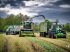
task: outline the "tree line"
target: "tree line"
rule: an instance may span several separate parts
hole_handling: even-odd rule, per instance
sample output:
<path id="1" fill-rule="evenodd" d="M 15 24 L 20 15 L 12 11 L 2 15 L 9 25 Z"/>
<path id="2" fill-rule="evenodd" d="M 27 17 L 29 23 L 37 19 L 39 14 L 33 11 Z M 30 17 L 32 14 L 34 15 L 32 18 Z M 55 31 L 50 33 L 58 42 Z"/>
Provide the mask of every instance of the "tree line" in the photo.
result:
<path id="1" fill-rule="evenodd" d="M 6 18 L 1 18 L 0 16 L 0 32 L 2 32 L 6 30 L 8 26 L 13 25 L 21 25 L 22 20 L 24 21 L 30 18 L 26 15 L 19 14 L 15 16 L 15 15 L 12 14 L 10 15 Z M 24 18 L 22 18 L 22 17 L 23 17 Z"/>
<path id="2" fill-rule="evenodd" d="M 0 32 L 7 31 L 5 30 L 9 27 L 7 26 L 14 25 L 21 25 L 22 22 L 28 20 L 29 18 L 29 16 L 25 15 L 19 14 L 15 16 L 15 15 L 12 14 L 10 15 L 6 18 L 1 18 L 0 16 Z M 69 32 L 70 32 L 70 23 L 65 23 L 67 24 L 62 24 L 64 25 L 64 29 Z M 39 27 L 35 24 L 34 30 L 35 29 L 37 32 L 39 29 Z M 49 26 L 48 24 L 48 28 L 49 28 L 51 24 L 48 22 Z"/>

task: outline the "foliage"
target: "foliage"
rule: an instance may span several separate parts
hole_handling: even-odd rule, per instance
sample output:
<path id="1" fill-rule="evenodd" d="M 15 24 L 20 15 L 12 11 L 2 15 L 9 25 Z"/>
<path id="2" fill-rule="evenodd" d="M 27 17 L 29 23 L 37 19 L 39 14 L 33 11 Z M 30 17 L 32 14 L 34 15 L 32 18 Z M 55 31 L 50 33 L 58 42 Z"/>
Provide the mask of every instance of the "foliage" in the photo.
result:
<path id="1" fill-rule="evenodd" d="M 5 19 L 1 18 L 0 19 L 0 31 L 3 31 L 5 24 Z"/>
<path id="2" fill-rule="evenodd" d="M 32 37 L 34 38 L 30 37 L 26 37 L 29 39 L 34 42 L 38 44 L 45 49 L 45 52 L 65 52 L 65 50 L 49 42 L 46 42 L 37 38 Z"/>
<path id="3" fill-rule="evenodd" d="M 47 22 L 47 29 L 48 31 L 51 27 L 52 23 L 48 20 L 44 21 Z"/>
<path id="4" fill-rule="evenodd" d="M 20 25 L 22 21 L 22 20 L 25 21 L 29 19 L 30 18 L 26 15 L 21 15 L 19 14 L 15 16 L 12 14 L 10 15 L 6 18 L 0 18 L 0 32 L 3 31 L 5 31 L 8 26 L 11 25 Z M 22 17 L 21 18 L 21 16 L 22 16 Z M 22 19 L 22 18 L 23 18 L 23 19 Z"/>
<path id="5" fill-rule="evenodd" d="M 64 29 L 69 32 L 70 32 L 70 24 L 68 23 L 67 23 L 64 25 Z"/>
<path id="6" fill-rule="evenodd" d="M 2 49 L 4 45 L 4 36 L 0 34 L 0 52 L 2 52 Z"/>

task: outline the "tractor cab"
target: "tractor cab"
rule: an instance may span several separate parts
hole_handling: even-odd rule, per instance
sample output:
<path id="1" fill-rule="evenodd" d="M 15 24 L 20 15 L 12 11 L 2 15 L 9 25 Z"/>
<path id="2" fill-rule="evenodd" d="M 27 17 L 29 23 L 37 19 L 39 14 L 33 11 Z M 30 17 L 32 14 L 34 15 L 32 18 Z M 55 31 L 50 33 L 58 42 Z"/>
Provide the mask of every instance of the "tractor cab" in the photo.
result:
<path id="1" fill-rule="evenodd" d="M 28 30 L 32 30 L 32 26 L 31 28 L 32 24 L 32 22 L 24 22 L 23 27 L 24 29 Z"/>

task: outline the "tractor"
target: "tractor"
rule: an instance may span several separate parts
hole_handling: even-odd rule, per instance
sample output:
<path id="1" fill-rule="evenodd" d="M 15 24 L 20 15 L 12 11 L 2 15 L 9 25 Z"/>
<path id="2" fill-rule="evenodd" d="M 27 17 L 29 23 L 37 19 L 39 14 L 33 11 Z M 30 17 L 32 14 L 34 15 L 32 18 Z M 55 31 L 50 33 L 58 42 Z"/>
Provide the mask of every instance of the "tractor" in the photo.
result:
<path id="1" fill-rule="evenodd" d="M 39 16 L 35 16 L 33 18 L 30 18 L 27 21 L 24 21 L 22 20 L 22 25 L 23 26 L 22 29 L 20 30 L 20 32 L 19 32 L 19 37 L 21 37 L 21 36 L 26 36 L 25 33 L 28 34 L 29 37 L 29 33 L 31 32 L 33 35 L 34 36 L 34 23 L 32 21 L 32 19 Z M 41 16 L 41 15 L 38 15 Z M 42 15 L 44 17 L 44 16 Z M 23 18 L 22 19 L 23 19 Z"/>
<path id="2" fill-rule="evenodd" d="M 58 23 L 60 22 L 57 20 L 54 22 L 49 22 L 47 19 L 46 21 L 45 16 L 41 15 L 38 16 L 42 16 L 44 19 L 44 20 L 45 21 L 40 23 L 40 29 L 39 27 L 40 31 L 40 35 L 41 37 L 45 37 L 48 36 L 50 38 L 66 38 L 66 32 L 63 27 L 63 25 L 59 25 Z"/>
<path id="3" fill-rule="evenodd" d="M 66 38 L 66 31 L 64 30 L 62 25 L 60 25 L 56 22 L 53 22 L 56 24 L 52 24 L 52 25 L 48 32 L 49 38 Z"/>
<path id="4" fill-rule="evenodd" d="M 33 22 L 29 21 L 24 21 L 22 25 L 22 29 L 21 29 L 19 34 L 20 38 L 22 36 L 27 36 L 24 34 L 28 34 L 29 37 L 29 33 L 33 34 L 32 36 L 34 36 L 33 28 Z"/>

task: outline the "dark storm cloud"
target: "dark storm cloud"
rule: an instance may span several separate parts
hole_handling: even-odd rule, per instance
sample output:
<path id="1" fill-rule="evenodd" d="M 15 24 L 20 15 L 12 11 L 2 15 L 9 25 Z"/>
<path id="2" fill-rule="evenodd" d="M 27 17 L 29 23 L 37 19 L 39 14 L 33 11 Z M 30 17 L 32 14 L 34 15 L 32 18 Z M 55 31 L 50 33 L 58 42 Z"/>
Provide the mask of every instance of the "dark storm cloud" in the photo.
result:
<path id="1" fill-rule="evenodd" d="M 18 5 L 24 6 L 25 4 L 21 1 L 29 1 L 27 0 L 0 0 L 0 7 L 4 7 L 8 4 L 10 4 L 12 6 L 20 6 Z"/>
<path id="2" fill-rule="evenodd" d="M 3 7 L 3 5 L 4 5 L 5 8 L 7 6 L 7 4 L 10 4 L 10 7 L 7 7 L 9 9 L 9 12 L 8 13 L 12 13 L 12 14 L 18 13 L 19 12 L 23 13 L 24 12 L 26 15 L 29 15 L 30 14 L 30 15 L 38 14 L 38 15 L 41 15 L 41 14 L 45 15 L 45 16 L 47 19 L 56 20 L 56 19 L 59 19 L 61 23 L 62 22 L 62 23 L 66 23 L 69 22 L 70 23 L 70 7 L 69 6 L 70 6 L 70 0 L 54 0 L 52 1 L 52 0 L 43 0 L 44 2 L 41 2 L 42 0 L 37 0 L 34 2 L 29 1 L 28 2 L 26 1 L 26 2 L 23 2 L 23 0 L 10 0 L 10 1 L 7 0 L 6 2 L 5 1 L 3 5 L 1 5 Z M 6 11 L 4 11 L 2 10 L 2 12 L 0 12 L 0 16 L 4 16 L 7 15 Z M 22 10 L 20 9 L 22 7 Z M 4 10 L 7 10 L 7 9 L 4 9 Z M 13 8 L 12 10 L 11 8 Z M 2 4 L 0 3 L 0 4 Z M 16 10 L 16 12 L 15 11 Z M 1 1 L 1 0 L 0 0 Z M 3 1 L 3 0 L 2 1 Z M 54 1 L 54 2 L 53 2 Z M 23 7 L 22 6 L 23 6 Z"/>
<path id="3" fill-rule="evenodd" d="M 70 0 L 58 0 L 60 1 L 53 3 L 56 5 L 66 4 L 70 4 Z"/>

